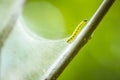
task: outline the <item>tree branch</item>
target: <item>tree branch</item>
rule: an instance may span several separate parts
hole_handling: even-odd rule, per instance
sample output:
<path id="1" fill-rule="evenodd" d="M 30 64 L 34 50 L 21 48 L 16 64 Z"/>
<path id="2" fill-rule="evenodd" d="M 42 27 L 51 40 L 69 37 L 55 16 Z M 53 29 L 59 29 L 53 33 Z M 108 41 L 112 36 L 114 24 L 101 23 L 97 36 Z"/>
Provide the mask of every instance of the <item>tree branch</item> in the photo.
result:
<path id="1" fill-rule="evenodd" d="M 4 27 L 4 28 L 1 33 L 0 36 L 0 49 L 1 49 L 5 41 L 9 35 L 13 28 L 16 22 L 18 17 L 19 17 L 19 15 L 21 12 L 23 5 L 25 1 L 26 0 L 18 0 L 13 2 L 14 4 L 12 6 L 13 10 L 12 8 L 13 12 L 12 10 L 11 13 L 7 13 L 11 16 L 10 17 L 8 21 Z"/>
<path id="2" fill-rule="evenodd" d="M 1 50 L 6 40 L 9 36 L 13 29 L 18 17 L 19 17 L 20 14 L 24 4 L 25 0 L 15 0 L 17 1 L 13 1 L 13 4 L 9 7 L 13 6 L 12 7 L 11 11 L 12 10 L 10 13 L 7 13 L 9 16 L 10 17 L 7 23 L 3 26 L 2 25 L 3 29 L 4 30 L 0 30 L 1 34 L 0 32 L 0 80 L 1 80 L 1 60 L 2 62 L 1 57 L 2 53 L 1 55 Z M 6 2 L 5 4 L 7 4 Z M 2 4 L 2 3 L 1 2 L 1 4 Z M 0 29 L 1 29 L 1 28 L 0 27 Z"/>
<path id="3" fill-rule="evenodd" d="M 61 74 L 64 69 L 73 58 L 78 52 L 87 42 L 91 36 L 91 35 L 94 31 L 100 22 L 103 18 L 104 16 L 112 5 L 114 1 L 115 0 L 104 0 L 98 9 L 88 23 L 83 29 L 77 37 L 63 53 L 61 53 L 61 55 L 57 60 L 54 65 L 53 65 L 49 71 L 49 73 L 47 73 L 43 80 L 56 80 L 57 77 Z"/>

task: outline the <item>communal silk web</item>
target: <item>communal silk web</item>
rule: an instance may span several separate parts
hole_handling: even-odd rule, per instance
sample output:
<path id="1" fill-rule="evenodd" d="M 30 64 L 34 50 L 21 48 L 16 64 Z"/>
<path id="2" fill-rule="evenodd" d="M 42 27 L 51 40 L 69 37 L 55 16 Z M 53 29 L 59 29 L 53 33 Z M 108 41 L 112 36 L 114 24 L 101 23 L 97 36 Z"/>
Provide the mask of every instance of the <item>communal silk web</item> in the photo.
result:
<path id="1" fill-rule="evenodd" d="M 68 45 L 66 41 L 66 38 L 63 39 L 53 40 L 48 39 L 41 37 L 33 32 L 29 29 L 28 30 L 28 25 L 27 25 L 23 16 L 19 18 L 14 28 L 8 38 L 4 44 L 1 51 L 2 55 L 1 70 L 1 80 L 41 80 L 48 71 L 50 67 L 54 64 L 55 61 L 60 55 Z M 48 4 L 48 6 L 51 5 L 45 2 L 42 2 L 42 4 Z"/>
<path id="2" fill-rule="evenodd" d="M 49 3 L 47 2 L 34 2 L 29 4 L 25 7 L 25 9 L 24 14 L 20 16 L 14 28 L 3 46 L 1 51 L 2 55 L 1 72 L 1 80 L 42 80 L 46 74 L 49 70 L 52 65 L 54 64 L 57 59 L 66 48 L 67 47 L 70 45 L 69 42 L 72 42 L 74 37 L 73 38 L 74 35 L 77 36 L 77 31 L 81 31 L 78 28 L 76 32 L 75 30 L 75 34 L 71 35 L 73 37 L 68 38 L 57 38 L 63 36 L 65 31 L 65 26 L 64 19 L 60 11 L 55 7 Z M 32 12 L 32 10 L 37 11 L 37 14 L 36 12 Z M 83 23 L 87 22 L 85 21 L 81 22 Z M 37 6 L 35 7 L 33 9 L 33 6 Z M 53 39 L 54 37 L 58 39 Z M 48 35 L 52 35 L 52 37 L 50 36 Z M 67 40 L 69 40 L 70 38 L 70 41 Z"/>

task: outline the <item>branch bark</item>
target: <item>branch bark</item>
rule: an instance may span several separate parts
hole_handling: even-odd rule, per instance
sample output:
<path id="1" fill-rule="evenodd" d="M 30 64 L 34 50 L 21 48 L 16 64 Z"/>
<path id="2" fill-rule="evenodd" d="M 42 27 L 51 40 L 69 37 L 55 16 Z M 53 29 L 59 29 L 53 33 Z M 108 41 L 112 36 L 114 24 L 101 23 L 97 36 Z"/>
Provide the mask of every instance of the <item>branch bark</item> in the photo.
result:
<path id="1" fill-rule="evenodd" d="M 71 43 L 69 47 L 63 52 L 59 58 L 51 68 L 44 78 L 42 79 L 45 80 L 56 80 L 59 75 L 61 74 L 64 69 L 73 58 L 78 52 L 87 42 L 91 36 L 91 35 L 94 31 L 105 15 L 114 2 L 116 0 L 104 0 L 98 9 L 92 17 L 88 23 L 79 34 L 75 40 L 75 41 Z"/>

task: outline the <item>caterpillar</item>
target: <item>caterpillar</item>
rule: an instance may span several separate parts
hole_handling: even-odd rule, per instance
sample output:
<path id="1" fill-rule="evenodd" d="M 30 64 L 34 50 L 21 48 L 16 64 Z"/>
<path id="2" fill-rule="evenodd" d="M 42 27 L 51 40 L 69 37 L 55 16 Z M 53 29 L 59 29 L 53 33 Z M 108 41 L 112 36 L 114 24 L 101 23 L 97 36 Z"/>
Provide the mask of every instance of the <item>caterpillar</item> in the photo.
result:
<path id="1" fill-rule="evenodd" d="M 74 31 L 71 36 L 67 39 L 67 43 L 71 43 L 76 37 L 78 35 L 82 28 L 85 24 L 87 21 L 85 18 L 83 21 L 79 23 L 79 24 Z"/>

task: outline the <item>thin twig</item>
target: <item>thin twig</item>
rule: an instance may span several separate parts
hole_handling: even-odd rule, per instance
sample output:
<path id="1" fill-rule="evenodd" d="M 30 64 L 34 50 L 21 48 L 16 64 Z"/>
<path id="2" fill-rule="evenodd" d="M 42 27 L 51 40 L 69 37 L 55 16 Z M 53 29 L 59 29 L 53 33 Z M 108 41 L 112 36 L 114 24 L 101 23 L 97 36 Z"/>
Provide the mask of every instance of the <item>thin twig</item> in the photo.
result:
<path id="1" fill-rule="evenodd" d="M 64 69 L 73 58 L 78 52 L 87 42 L 91 36 L 91 35 L 94 31 L 99 23 L 100 23 L 104 16 L 112 5 L 114 1 L 115 0 L 104 0 L 103 2 L 93 16 L 88 23 L 80 33 L 72 44 L 62 53 L 61 54 L 61 55 L 55 63 L 51 68 L 44 78 L 42 79 L 45 80 L 56 80 L 59 75 L 61 74 Z"/>
<path id="2" fill-rule="evenodd" d="M 23 5 L 25 1 L 26 0 L 17 0 L 15 4 L 13 4 L 13 10 L 14 8 L 13 12 L 12 12 L 8 15 L 10 15 L 10 18 L 8 22 L 4 27 L 5 27 L 3 31 L 2 29 L 2 33 L 0 35 L 0 49 L 1 49 L 5 41 L 9 35 L 13 28 L 16 22 L 18 17 L 19 17 L 19 15 L 21 12 Z"/>
<path id="3" fill-rule="evenodd" d="M 25 1 L 26 0 L 16 0 L 15 3 L 13 1 L 14 4 L 12 6 L 14 10 L 10 12 L 12 13 L 8 14 L 10 15 L 10 17 L 8 21 L 4 27 L 4 28 L 1 33 L 0 36 L 0 80 L 1 80 L 1 60 L 2 62 L 1 57 L 2 53 L 1 55 L 1 50 L 6 40 L 9 36 L 13 29 L 18 17 L 19 17 L 19 13 L 20 14 Z"/>

